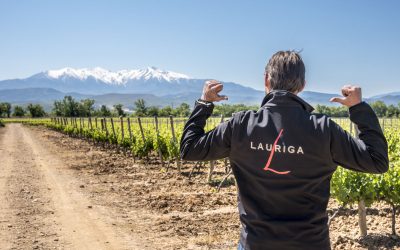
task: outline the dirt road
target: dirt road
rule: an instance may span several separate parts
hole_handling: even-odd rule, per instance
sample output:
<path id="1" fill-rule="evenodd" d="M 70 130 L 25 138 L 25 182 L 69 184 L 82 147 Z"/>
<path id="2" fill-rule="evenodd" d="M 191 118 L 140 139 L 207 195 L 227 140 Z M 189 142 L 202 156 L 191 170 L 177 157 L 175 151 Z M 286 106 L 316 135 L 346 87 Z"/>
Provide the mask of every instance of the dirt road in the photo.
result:
<path id="1" fill-rule="evenodd" d="M 128 233 L 114 229 L 112 215 L 107 211 L 103 211 L 97 206 L 92 206 L 87 197 L 79 190 L 79 186 L 61 158 L 49 151 L 46 144 L 34 135 L 30 129 L 18 124 L 11 124 L 0 131 L 0 245 L 2 249 L 140 249 L 138 242 Z"/>

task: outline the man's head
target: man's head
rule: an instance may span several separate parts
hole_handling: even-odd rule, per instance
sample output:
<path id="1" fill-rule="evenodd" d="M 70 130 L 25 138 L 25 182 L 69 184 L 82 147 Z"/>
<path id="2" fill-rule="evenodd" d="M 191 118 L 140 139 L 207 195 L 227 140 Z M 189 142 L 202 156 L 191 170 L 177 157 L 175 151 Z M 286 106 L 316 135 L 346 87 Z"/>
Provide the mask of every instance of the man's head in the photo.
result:
<path id="1" fill-rule="evenodd" d="M 269 61 L 265 69 L 265 87 L 267 93 L 273 90 L 285 90 L 296 94 L 302 91 L 305 85 L 305 67 L 301 57 L 298 52 L 292 51 L 279 51 L 273 55 Z"/>

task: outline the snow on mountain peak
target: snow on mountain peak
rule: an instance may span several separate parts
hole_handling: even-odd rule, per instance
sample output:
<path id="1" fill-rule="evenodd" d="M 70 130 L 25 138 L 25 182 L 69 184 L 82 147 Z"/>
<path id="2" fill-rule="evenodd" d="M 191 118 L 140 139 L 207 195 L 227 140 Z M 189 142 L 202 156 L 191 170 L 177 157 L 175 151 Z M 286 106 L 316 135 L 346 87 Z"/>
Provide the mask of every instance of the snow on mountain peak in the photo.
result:
<path id="1" fill-rule="evenodd" d="M 78 69 L 67 67 L 62 69 L 54 70 L 50 70 L 46 72 L 47 77 L 56 79 L 69 77 L 78 79 L 85 80 L 90 77 L 103 82 L 110 84 L 122 85 L 126 84 L 129 80 L 139 80 L 141 79 L 148 80 L 152 79 L 163 80 L 170 82 L 171 81 L 191 78 L 186 75 L 170 71 L 166 71 L 159 69 L 155 67 L 148 67 L 144 69 L 128 70 L 122 70 L 114 72 L 98 67 L 90 69 L 86 68 Z"/>

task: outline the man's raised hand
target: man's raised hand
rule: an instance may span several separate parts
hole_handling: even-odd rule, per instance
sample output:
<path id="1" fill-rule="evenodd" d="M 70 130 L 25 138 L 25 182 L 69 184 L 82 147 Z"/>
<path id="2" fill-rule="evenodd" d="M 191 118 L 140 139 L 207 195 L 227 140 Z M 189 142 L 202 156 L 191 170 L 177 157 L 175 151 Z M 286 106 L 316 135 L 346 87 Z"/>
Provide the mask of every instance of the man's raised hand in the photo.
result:
<path id="1" fill-rule="evenodd" d="M 203 92 L 201 98 L 202 100 L 210 102 L 217 102 L 223 100 L 228 100 L 228 97 L 224 95 L 219 95 L 219 92 L 221 92 L 223 88 L 223 84 L 220 82 L 216 80 L 208 80 L 210 81 L 206 81 L 203 88 Z"/>
<path id="2" fill-rule="evenodd" d="M 357 86 L 350 85 L 346 85 L 341 89 L 343 97 L 334 97 L 329 100 L 332 102 L 337 102 L 348 107 L 351 107 L 355 105 L 360 103 L 362 100 L 362 95 L 361 88 Z"/>

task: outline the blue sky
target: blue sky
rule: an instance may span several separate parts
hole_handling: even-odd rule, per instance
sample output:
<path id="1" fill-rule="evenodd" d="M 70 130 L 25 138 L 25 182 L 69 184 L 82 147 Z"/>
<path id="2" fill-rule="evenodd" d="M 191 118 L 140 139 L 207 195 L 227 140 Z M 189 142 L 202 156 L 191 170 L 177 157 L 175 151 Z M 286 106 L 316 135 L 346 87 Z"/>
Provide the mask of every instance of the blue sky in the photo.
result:
<path id="1" fill-rule="evenodd" d="M 259 89 L 263 88 L 263 71 L 268 58 L 278 50 L 294 49 L 301 50 L 306 66 L 307 90 L 335 93 L 346 83 L 358 83 L 363 87 L 365 96 L 400 90 L 400 19 L 399 15 L 400 1 L 365 1 L 358 0 L 316 1 L 308 0 L 298 1 L 172 0 L 114 1 L 52 0 L 23 1 L 0 0 L 0 79 L 24 78 L 41 71 L 66 67 L 103 67 L 111 70 L 132 69 L 153 66 L 182 73 L 199 78 L 214 78 L 225 81 L 233 81 Z"/>

